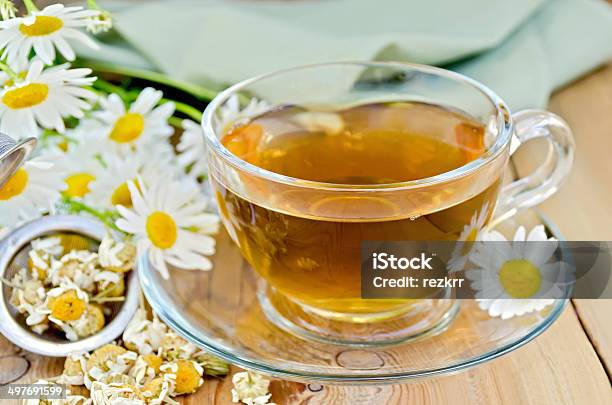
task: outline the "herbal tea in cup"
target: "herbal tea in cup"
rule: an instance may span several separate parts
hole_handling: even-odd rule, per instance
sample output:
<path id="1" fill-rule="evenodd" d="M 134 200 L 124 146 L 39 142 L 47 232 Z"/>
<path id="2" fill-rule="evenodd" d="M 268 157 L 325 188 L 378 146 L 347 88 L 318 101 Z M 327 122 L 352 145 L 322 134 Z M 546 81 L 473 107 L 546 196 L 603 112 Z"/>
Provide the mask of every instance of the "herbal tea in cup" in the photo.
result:
<path id="1" fill-rule="evenodd" d="M 225 227 L 247 261 L 267 283 L 259 296 L 267 315 L 277 325 L 308 336 L 343 343 L 382 343 L 418 337 L 448 322 L 457 309 L 453 299 L 362 299 L 360 245 L 365 241 L 412 241 L 471 240 L 491 219 L 499 200 L 507 212 L 513 202 L 521 209 L 520 196 L 538 189 L 516 190 L 511 202 L 499 198 L 512 133 L 509 113 L 501 100 L 481 85 L 454 73 L 423 66 L 380 63 L 340 63 L 297 68 L 249 80 L 237 85 L 218 96 L 205 111 L 204 127 L 210 147 L 209 160 L 211 181 Z M 230 121 L 231 105 L 243 98 L 247 109 L 235 112 Z M 525 130 L 522 139 L 534 136 Z"/>

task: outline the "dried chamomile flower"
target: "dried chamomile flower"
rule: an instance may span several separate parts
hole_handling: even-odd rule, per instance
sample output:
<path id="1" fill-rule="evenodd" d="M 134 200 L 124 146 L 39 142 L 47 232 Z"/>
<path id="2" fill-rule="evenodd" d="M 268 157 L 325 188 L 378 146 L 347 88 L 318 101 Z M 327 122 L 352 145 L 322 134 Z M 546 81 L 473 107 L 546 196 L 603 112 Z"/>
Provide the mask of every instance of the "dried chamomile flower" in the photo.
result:
<path id="1" fill-rule="evenodd" d="M 96 304 L 87 304 L 84 314 L 80 318 L 75 321 L 66 323 L 63 328 L 66 333 L 67 338 L 70 340 L 76 340 L 79 338 L 90 336 L 100 331 L 105 325 L 105 319 L 103 311 L 100 305 Z"/>
<path id="2" fill-rule="evenodd" d="M 163 364 L 163 359 L 160 357 L 154 354 L 147 354 L 142 356 L 143 360 L 147 363 L 148 366 L 154 370 L 156 374 L 159 373 L 161 365 Z"/>
<path id="3" fill-rule="evenodd" d="M 84 312 L 89 299 L 86 293 L 85 293 L 76 286 L 66 284 L 48 291 L 47 296 L 47 306 L 50 311 L 50 320 L 67 321 L 73 321 L 79 319 Z"/>
<path id="4" fill-rule="evenodd" d="M 26 324 L 37 333 L 43 333 L 48 327 L 48 321 L 47 317 L 50 312 L 45 304 L 45 299 L 46 295 L 44 287 L 40 280 L 29 278 L 28 269 L 21 269 L 13 278 L 10 282 L 12 289 L 10 301 L 18 312 L 26 316 Z"/>
<path id="5" fill-rule="evenodd" d="M 159 371 L 159 367 L 161 366 L 161 357 L 159 364 L 156 364 L 156 360 L 151 358 L 145 359 L 144 356 L 138 356 L 133 367 L 129 370 L 128 375 L 133 378 L 138 385 L 142 385 L 154 379 L 157 375 Z M 150 362 L 153 366 L 149 365 Z M 150 356 L 155 356 L 153 355 L 147 355 Z"/>
<path id="6" fill-rule="evenodd" d="M 155 352 L 161 347 L 164 339 L 168 340 L 170 338 L 165 338 L 167 331 L 167 327 L 158 318 L 156 314 L 152 314 L 152 320 L 148 320 L 147 312 L 143 304 L 141 306 L 127 326 L 123 334 L 123 340 L 126 347 L 139 353 L 145 355 Z"/>
<path id="7" fill-rule="evenodd" d="M 125 375 L 133 366 L 138 356 L 138 354 L 115 344 L 108 344 L 96 350 L 90 355 L 86 365 L 85 385 L 90 388 L 93 382 L 98 381 L 107 382 L 117 375 L 123 375 L 135 383 L 134 379 Z"/>
<path id="8" fill-rule="evenodd" d="M 205 374 L 213 376 L 221 376 L 229 374 L 229 363 L 215 356 L 204 351 L 199 351 L 192 356 L 205 370 Z"/>
<path id="9" fill-rule="evenodd" d="M 87 360 L 86 367 L 88 372 L 94 368 L 98 368 L 104 371 L 108 371 L 109 369 L 107 363 L 111 361 L 115 358 L 128 352 L 126 349 L 118 345 L 114 344 L 107 344 L 93 351 Z"/>
<path id="10" fill-rule="evenodd" d="M 76 285 L 81 289 L 85 291 L 92 292 L 95 288 L 95 276 L 98 271 L 97 267 L 97 254 L 89 251 L 79 251 L 73 250 L 65 255 L 59 260 L 52 260 L 50 279 L 52 285 L 60 285 L 63 283 L 72 283 Z"/>
<path id="11" fill-rule="evenodd" d="M 158 377 L 143 385 L 141 389 L 142 394 L 148 404 L 163 404 L 178 405 L 179 403 L 171 398 L 174 392 L 175 388 L 173 379 L 162 377 Z"/>
<path id="12" fill-rule="evenodd" d="M 58 382 L 69 385 L 84 385 L 84 377 L 86 366 L 87 360 L 84 355 L 72 355 L 67 357 L 64 363 L 64 369 L 61 376 L 59 377 Z"/>
<path id="13" fill-rule="evenodd" d="M 50 312 L 48 319 L 60 329 L 64 331 L 67 339 L 71 341 L 75 341 L 83 337 L 89 336 L 104 328 L 105 320 L 103 312 L 99 305 L 89 303 L 89 298 L 87 294 L 74 285 L 64 285 L 53 289 L 48 292 L 46 306 Z"/>
<path id="14" fill-rule="evenodd" d="M 203 377 L 204 369 L 197 363 L 195 361 L 180 359 L 180 360 L 162 365 L 160 368 L 161 371 L 175 382 L 174 392 L 173 395 L 189 394 L 195 392 L 204 382 Z"/>
<path id="15" fill-rule="evenodd" d="M 23 403 L 25 405 L 92 405 L 92 399 L 79 395 L 72 395 L 70 390 L 66 389 L 66 398 L 62 399 L 47 399 L 43 398 L 29 399 L 24 400 Z M 39 385 L 54 385 L 54 383 L 43 379 L 41 379 L 33 383 Z"/>
<path id="16" fill-rule="evenodd" d="M 91 384 L 90 393 L 91 398 L 96 405 L 146 405 L 145 401 L 139 388 L 134 385 L 122 383 L 111 383 L 107 384 L 100 381 L 95 381 Z"/>
<path id="17" fill-rule="evenodd" d="M 345 126 L 345 124 L 341 116 L 333 112 L 323 112 L 307 111 L 296 114 L 293 119 L 297 124 L 309 131 L 318 132 L 324 132 L 329 135 L 336 135 L 342 132 Z"/>
<path id="18" fill-rule="evenodd" d="M 170 331 L 164 335 L 161 344 L 161 354 L 164 359 L 170 361 L 181 359 L 190 359 L 197 350 L 196 346 L 187 341 L 173 332 Z"/>
<path id="19" fill-rule="evenodd" d="M 52 259 L 57 258 L 64 250 L 59 237 L 49 237 L 45 238 L 37 239 L 31 242 L 32 249 L 28 252 L 28 266 L 35 278 L 43 282 L 46 281 L 51 264 Z"/>
<path id="20" fill-rule="evenodd" d="M 232 401 L 236 403 L 241 402 L 248 405 L 275 405 L 269 402 L 271 395 L 269 392 L 269 388 L 270 380 L 260 374 L 249 372 L 238 372 L 232 378 L 232 382 L 234 386 L 232 390 Z"/>
<path id="21" fill-rule="evenodd" d="M 130 243 L 124 242 L 116 242 L 110 235 L 106 235 L 101 242 L 98 250 L 99 262 L 101 266 L 113 272 L 124 273 L 133 269 L 136 256 L 136 247 Z"/>
<path id="22" fill-rule="evenodd" d="M 124 278 L 121 274 L 107 271 L 96 274 L 96 281 L 98 281 L 98 289 L 100 292 L 95 296 L 101 301 L 117 301 L 109 298 L 119 298 L 124 296 L 126 291 Z"/>

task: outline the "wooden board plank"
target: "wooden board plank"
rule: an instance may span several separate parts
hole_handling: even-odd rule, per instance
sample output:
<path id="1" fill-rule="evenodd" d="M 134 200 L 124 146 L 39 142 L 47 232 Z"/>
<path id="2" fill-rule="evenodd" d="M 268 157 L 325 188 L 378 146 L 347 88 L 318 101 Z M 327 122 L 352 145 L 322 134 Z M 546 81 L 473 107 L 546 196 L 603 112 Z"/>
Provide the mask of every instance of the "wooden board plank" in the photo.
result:
<path id="1" fill-rule="evenodd" d="M 612 150 L 612 63 L 556 93 L 551 99 L 550 110 L 562 116 L 574 130 L 576 141 L 576 158 L 573 170 L 567 182 L 559 192 L 549 200 L 542 204 L 541 209 L 563 232 L 569 240 L 612 240 L 612 163 L 610 157 Z M 574 305 L 582 323 L 599 354 L 609 371 L 612 364 L 612 324 L 610 320 L 611 300 L 574 300 Z M 515 166 L 520 174 L 528 173 L 534 166 L 542 149 L 537 147 L 519 151 L 514 159 Z"/>

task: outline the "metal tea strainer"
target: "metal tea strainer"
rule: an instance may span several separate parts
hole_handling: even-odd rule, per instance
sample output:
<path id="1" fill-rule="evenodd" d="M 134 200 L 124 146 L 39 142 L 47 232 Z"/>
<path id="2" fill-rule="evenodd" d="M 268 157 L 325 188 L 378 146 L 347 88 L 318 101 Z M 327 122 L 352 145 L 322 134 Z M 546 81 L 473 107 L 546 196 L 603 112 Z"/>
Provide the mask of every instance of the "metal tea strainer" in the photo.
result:
<path id="1" fill-rule="evenodd" d="M 37 142 L 35 138 L 28 138 L 18 143 L 10 137 L 1 133 L 0 134 L 0 186 L 2 186 L 21 166 L 36 146 Z"/>
<path id="2" fill-rule="evenodd" d="M 115 339 L 121 335 L 138 308 L 139 304 L 139 288 L 136 269 L 129 273 L 126 284 L 126 296 L 123 302 L 112 303 L 109 307 L 111 311 L 110 320 L 99 333 L 71 342 L 50 330 L 38 336 L 25 325 L 25 318 L 17 312 L 10 302 L 11 288 L 4 283 L 0 289 L 0 332 L 16 345 L 24 349 L 41 355 L 63 357 L 73 353 L 91 351 Z M 97 246 L 107 232 L 105 226 L 99 221 L 79 216 L 45 216 L 27 223 L 9 234 L 0 241 L 0 277 L 10 280 L 16 272 L 27 265 L 30 242 L 35 239 L 54 234 L 70 235 L 66 238 L 67 248 L 97 250 Z"/>

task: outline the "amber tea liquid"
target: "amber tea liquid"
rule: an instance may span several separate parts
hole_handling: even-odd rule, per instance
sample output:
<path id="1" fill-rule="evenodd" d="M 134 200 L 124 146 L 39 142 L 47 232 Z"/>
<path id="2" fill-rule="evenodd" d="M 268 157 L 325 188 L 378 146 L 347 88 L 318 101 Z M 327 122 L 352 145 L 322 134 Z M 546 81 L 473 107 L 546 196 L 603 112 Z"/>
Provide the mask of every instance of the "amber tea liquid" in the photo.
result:
<path id="1" fill-rule="evenodd" d="M 482 155 L 485 151 L 484 128 L 480 123 L 460 113 L 430 104 L 393 102 L 362 105 L 333 111 L 291 106 L 271 111 L 227 131 L 221 140 L 230 151 L 242 159 L 261 168 L 295 178 L 327 183 L 355 185 L 378 185 L 418 180 L 444 173 L 460 167 Z M 489 218 L 501 184 L 498 178 L 492 179 L 488 186 L 456 205 L 434 212 L 428 212 L 416 217 L 376 217 L 381 201 L 361 202 L 360 207 L 370 210 L 367 222 L 339 216 L 332 219 L 301 216 L 299 212 L 289 214 L 256 205 L 220 184 L 213 176 L 212 180 L 224 222 L 247 260 L 273 287 L 295 301 L 318 310 L 357 314 L 392 310 L 407 303 L 400 300 L 364 300 L 360 298 L 360 243 L 366 240 L 456 240 L 474 215 L 486 210 Z M 334 204 L 333 200 L 324 204 Z"/>

